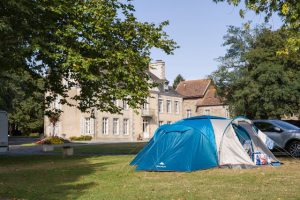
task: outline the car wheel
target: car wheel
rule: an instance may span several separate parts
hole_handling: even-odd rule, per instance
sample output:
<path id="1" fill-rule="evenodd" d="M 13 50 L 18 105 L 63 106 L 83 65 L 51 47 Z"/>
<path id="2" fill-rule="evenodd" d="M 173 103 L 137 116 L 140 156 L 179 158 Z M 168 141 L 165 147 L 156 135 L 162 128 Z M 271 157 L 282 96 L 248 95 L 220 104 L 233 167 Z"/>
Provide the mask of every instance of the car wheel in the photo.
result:
<path id="1" fill-rule="evenodd" d="M 298 157 L 300 157 L 300 141 L 294 141 L 289 144 L 287 149 L 291 156 Z"/>

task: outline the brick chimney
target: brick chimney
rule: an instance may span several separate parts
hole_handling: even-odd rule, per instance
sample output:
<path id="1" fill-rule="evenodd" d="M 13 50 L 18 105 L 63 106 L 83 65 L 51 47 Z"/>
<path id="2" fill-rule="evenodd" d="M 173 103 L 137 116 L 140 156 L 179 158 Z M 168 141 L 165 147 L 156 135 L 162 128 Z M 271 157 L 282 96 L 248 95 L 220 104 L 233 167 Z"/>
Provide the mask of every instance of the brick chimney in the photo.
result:
<path id="1" fill-rule="evenodd" d="M 165 74 L 165 62 L 161 60 L 157 60 L 156 62 L 150 64 L 149 67 L 149 71 L 151 72 L 159 78 L 162 79 L 166 79 Z"/>

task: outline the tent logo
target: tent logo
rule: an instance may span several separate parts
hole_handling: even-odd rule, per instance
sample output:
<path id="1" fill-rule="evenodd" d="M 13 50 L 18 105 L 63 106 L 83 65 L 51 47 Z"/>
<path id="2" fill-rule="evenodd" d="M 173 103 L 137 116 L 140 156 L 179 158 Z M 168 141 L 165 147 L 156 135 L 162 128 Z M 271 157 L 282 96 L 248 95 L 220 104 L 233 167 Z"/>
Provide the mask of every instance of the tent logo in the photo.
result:
<path id="1" fill-rule="evenodd" d="M 164 162 L 161 162 L 157 165 L 155 166 L 158 168 L 166 168 L 166 164 L 165 166 Z"/>

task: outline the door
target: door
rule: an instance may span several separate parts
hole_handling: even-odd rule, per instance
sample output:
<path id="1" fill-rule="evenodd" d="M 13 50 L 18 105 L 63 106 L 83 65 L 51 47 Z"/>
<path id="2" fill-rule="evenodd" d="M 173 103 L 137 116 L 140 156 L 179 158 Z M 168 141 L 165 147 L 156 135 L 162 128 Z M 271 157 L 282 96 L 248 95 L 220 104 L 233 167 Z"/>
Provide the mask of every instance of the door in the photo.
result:
<path id="1" fill-rule="evenodd" d="M 148 139 L 150 137 L 149 128 L 149 120 L 147 119 L 143 119 L 143 135 L 144 139 Z"/>

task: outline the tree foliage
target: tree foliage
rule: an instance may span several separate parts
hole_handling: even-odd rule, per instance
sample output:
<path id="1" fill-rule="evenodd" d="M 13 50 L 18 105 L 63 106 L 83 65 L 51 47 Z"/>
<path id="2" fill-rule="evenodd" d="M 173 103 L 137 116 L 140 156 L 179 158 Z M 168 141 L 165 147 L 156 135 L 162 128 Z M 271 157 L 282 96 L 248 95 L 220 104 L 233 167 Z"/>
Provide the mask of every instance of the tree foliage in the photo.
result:
<path id="1" fill-rule="evenodd" d="M 231 111 L 237 115 L 245 115 L 251 118 L 279 118 L 285 115 L 295 114 L 299 113 L 300 107 L 300 57 L 292 57 L 278 56 L 277 51 L 285 46 L 285 39 L 288 34 L 285 30 L 272 31 L 265 27 L 258 27 L 252 30 L 239 28 L 230 26 L 227 35 L 223 36 L 225 40 L 224 45 L 229 47 L 225 56 L 220 58 L 221 65 L 218 70 L 214 72 L 212 76 L 218 88 L 219 94 L 225 98 L 230 106 Z"/>
<path id="2" fill-rule="evenodd" d="M 106 0 L 70 0 L 66 1 L 56 0 L 8 0 L 0 2 L 0 71 L 17 71 L 21 69 L 40 74 L 45 78 L 45 90 L 49 95 L 47 99 L 47 107 L 59 94 L 62 103 L 79 107 L 82 111 L 86 111 L 93 107 L 103 111 L 118 112 L 122 110 L 112 102 L 116 99 L 126 100 L 132 108 L 136 108 L 144 102 L 152 85 L 149 81 L 149 77 L 145 72 L 150 61 L 150 49 L 155 48 L 162 49 L 166 54 L 171 54 L 176 47 L 176 43 L 162 30 L 169 22 L 163 22 L 158 25 L 138 21 L 134 15 L 134 8 L 130 1 Z M 74 96 L 68 96 L 67 92 L 70 88 L 80 86 L 79 93 Z"/>
<path id="3" fill-rule="evenodd" d="M 212 0 L 215 2 L 223 2 L 225 1 L 230 4 L 237 6 L 243 2 L 245 6 L 246 10 L 240 9 L 240 14 L 243 18 L 247 10 L 251 10 L 258 14 L 265 13 L 265 19 L 267 22 L 274 13 L 278 14 L 284 22 L 284 26 L 283 27 L 286 31 L 286 40 L 285 44 L 282 48 L 278 50 L 278 53 L 287 56 L 299 56 L 300 52 L 300 0 L 250 0 L 252 1 L 246 0 Z"/>
<path id="4" fill-rule="evenodd" d="M 173 88 L 176 89 L 178 84 L 182 81 L 186 81 L 185 80 L 181 74 L 178 74 L 174 80 L 173 84 Z"/>
<path id="5" fill-rule="evenodd" d="M 26 134 L 32 132 L 40 132 L 43 127 L 44 98 L 44 83 L 42 78 L 36 75 L 23 70 L 15 71 L 11 70 L 9 71 L 0 73 L 0 80 L 1 84 L 0 93 L 0 110 L 6 110 L 9 114 L 10 133 L 15 134 L 21 132 Z"/>

